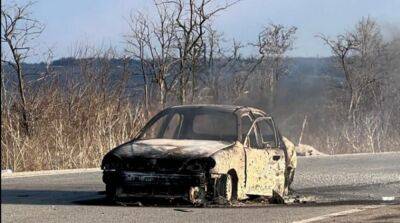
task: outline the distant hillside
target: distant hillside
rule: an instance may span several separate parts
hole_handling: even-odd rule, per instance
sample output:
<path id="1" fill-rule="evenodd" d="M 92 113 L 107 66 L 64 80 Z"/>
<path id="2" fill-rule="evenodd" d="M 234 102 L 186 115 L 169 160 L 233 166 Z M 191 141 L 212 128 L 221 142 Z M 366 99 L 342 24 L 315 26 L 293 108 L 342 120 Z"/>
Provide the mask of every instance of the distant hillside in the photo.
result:
<path id="1" fill-rule="evenodd" d="M 253 106 L 261 108 L 274 115 L 285 134 L 294 137 L 298 134 L 302 120 L 306 114 L 311 115 L 317 111 L 319 107 L 326 103 L 327 92 L 330 88 L 341 85 L 343 80 L 342 75 L 339 70 L 335 68 L 333 58 L 288 58 L 286 62 L 288 66 L 288 74 L 280 80 L 278 88 L 278 97 L 276 101 L 276 107 L 272 109 L 267 107 L 264 99 L 245 99 L 238 102 L 243 105 Z M 66 79 L 66 77 L 81 78 L 80 73 L 80 63 L 87 59 L 63 58 L 51 62 L 51 68 L 61 81 Z M 127 83 L 127 87 L 132 97 L 137 97 L 142 94 L 143 76 L 139 73 L 140 67 L 139 61 L 131 60 L 126 68 L 129 72 Z M 42 77 L 46 72 L 46 64 L 42 63 L 24 64 L 25 77 L 27 81 L 34 81 Z M 108 69 L 111 76 L 107 76 L 112 80 L 118 80 L 123 72 L 123 61 L 119 59 L 114 59 L 109 61 L 111 65 Z M 11 71 L 7 65 L 4 70 L 8 73 L 5 84 L 10 85 L 16 81 L 16 75 L 10 75 Z M 100 61 L 93 62 L 101 65 Z M 229 73 L 223 75 L 229 77 Z"/>
<path id="2" fill-rule="evenodd" d="M 283 78 L 283 86 L 295 84 L 297 85 L 318 83 L 321 79 L 326 79 L 328 78 L 340 81 L 342 77 L 341 73 L 334 67 L 332 58 L 308 58 L 296 57 L 294 58 L 288 58 L 286 61 L 289 71 L 287 76 Z M 79 64 L 85 60 L 93 60 L 90 58 L 85 59 L 65 58 L 60 58 L 62 59 L 55 60 L 51 63 L 51 67 L 56 74 L 63 75 L 73 75 L 79 78 Z M 46 72 L 46 63 L 24 63 L 23 68 L 25 77 L 28 81 L 37 79 Z M 130 81 L 136 85 L 142 84 L 142 77 L 139 72 L 140 68 L 140 62 L 136 60 L 130 60 L 129 65 L 127 68 L 131 73 L 130 77 Z M 124 62 L 120 59 L 112 59 L 109 61 L 111 65 L 110 72 L 118 77 L 117 73 L 122 71 Z M 4 69 L 7 76 L 6 78 L 10 81 L 15 80 L 15 75 L 8 75 L 13 72 L 7 64 Z M 98 62 L 100 66 L 100 61 L 98 61 Z M 229 74 L 225 75 L 229 77 Z"/>

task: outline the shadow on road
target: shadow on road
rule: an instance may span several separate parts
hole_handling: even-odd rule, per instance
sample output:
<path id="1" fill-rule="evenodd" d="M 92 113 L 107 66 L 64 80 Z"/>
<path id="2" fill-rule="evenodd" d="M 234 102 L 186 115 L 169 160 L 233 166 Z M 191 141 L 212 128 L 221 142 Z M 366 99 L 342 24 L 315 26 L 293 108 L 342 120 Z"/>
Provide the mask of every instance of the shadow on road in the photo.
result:
<path id="1" fill-rule="evenodd" d="M 37 205 L 66 205 L 111 206 L 143 207 L 161 207 L 178 208 L 182 207 L 191 208 L 194 206 L 183 200 L 151 199 L 136 199 L 122 200 L 118 202 L 111 202 L 106 199 L 103 192 L 89 191 L 66 191 L 44 190 L 6 190 L 1 190 L 1 199 L 2 204 L 14 204 Z M 312 207 L 321 206 L 360 205 L 379 204 L 383 202 L 379 200 L 360 199 L 358 200 L 335 201 L 327 202 L 309 202 L 298 204 L 285 204 L 294 207 L 301 207 L 308 206 Z M 209 205 L 208 208 L 268 208 L 281 207 L 286 205 L 270 204 L 246 203 L 239 203 L 232 206 L 216 205 Z M 180 209 L 176 209 L 178 212 Z"/>
<path id="2" fill-rule="evenodd" d="M 14 204 L 37 205 L 82 205 L 105 206 L 158 206 L 156 207 L 165 206 L 171 207 L 176 206 L 178 207 L 183 206 L 192 206 L 187 201 L 175 199 L 176 200 L 158 199 L 128 199 L 120 200 L 117 202 L 113 202 L 106 199 L 104 192 L 88 191 L 70 191 L 48 190 L 21 190 L 3 189 L 1 192 L 1 204 Z"/>
<path id="3" fill-rule="evenodd" d="M 19 204 L 42 205 L 64 205 L 73 204 L 74 200 L 87 199 L 100 198 L 104 196 L 95 191 L 70 191 L 48 190 L 21 190 L 5 189 L 1 189 L 1 200 L 2 204 Z"/>

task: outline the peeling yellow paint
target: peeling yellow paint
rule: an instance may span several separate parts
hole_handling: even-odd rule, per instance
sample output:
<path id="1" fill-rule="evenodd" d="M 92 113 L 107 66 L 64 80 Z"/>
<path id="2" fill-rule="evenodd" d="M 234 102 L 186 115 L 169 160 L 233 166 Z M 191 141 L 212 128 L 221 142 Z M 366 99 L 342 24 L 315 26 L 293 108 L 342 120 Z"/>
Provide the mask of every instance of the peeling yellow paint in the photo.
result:
<path id="1" fill-rule="evenodd" d="M 216 164 L 214 168 L 210 170 L 211 176 L 216 179 L 222 174 L 226 174 L 233 170 L 237 176 L 237 199 L 242 200 L 248 198 L 248 195 L 253 195 L 272 196 L 274 191 L 283 197 L 285 189 L 285 173 L 286 167 L 284 151 L 280 149 L 276 148 L 257 149 L 253 148 L 245 148 L 244 145 L 237 141 L 234 145 L 215 153 L 212 157 L 216 162 Z M 297 164 L 297 160 L 293 151 L 294 146 L 287 144 L 289 158 L 287 159 L 290 160 L 289 164 L 293 168 L 295 168 Z M 278 160 L 274 160 L 274 156 L 281 158 Z M 286 140 L 285 144 L 291 142 Z"/>
<path id="2" fill-rule="evenodd" d="M 296 153 L 295 146 L 290 140 L 283 136 L 282 138 L 285 145 L 287 149 L 289 160 L 289 164 L 292 168 L 296 168 L 297 166 L 297 157 Z"/>

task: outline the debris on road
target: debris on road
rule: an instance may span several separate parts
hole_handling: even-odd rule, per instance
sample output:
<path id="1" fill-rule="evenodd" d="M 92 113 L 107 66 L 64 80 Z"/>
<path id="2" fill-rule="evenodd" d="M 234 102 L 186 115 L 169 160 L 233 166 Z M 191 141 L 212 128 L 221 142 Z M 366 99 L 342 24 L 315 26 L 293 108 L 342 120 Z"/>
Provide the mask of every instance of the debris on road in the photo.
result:
<path id="1" fill-rule="evenodd" d="M 294 195 L 290 195 L 285 197 L 284 196 L 285 204 L 289 204 L 302 203 L 302 204 L 307 203 L 312 203 L 317 202 L 317 197 L 313 196 L 306 196 Z"/>
<path id="2" fill-rule="evenodd" d="M 391 197 L 382 197 L 382 200 L 385 201 L 394 201 L 395 199 L 395 197 L 393 196 L 389 196 Z"/>
<path id="3" fill-rule="evenodd" d="M 174 209 L 174 211 L 183 212 L 193 212 L 193 210 L 185 209 L 181 209 L 178 208 Z"/>
<path id="4" fill-rule="evenodd" d="M 4 174 L 10 174 L 14 172 L 10 169 L 4 169 L 6 170 L 1 170 L 1 174 L 3 175 Z"/>
<path id="5" fill-rule="evenodd" d="M 329 155 L 325 153 L 319 151 L 313 147 L 309 145 L 304 144 L 300 144 L 295 147 L 298 156 L 325 156 Z"/>

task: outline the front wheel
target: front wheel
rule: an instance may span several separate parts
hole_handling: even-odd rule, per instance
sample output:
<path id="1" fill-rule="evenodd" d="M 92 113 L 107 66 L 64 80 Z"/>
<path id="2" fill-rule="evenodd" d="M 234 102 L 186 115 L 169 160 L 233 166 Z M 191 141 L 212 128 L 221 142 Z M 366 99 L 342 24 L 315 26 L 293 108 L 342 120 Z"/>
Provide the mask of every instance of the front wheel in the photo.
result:
<path id="1" fill-rule="evenodd" d="M 115 201 L 117 197 L 116 193 L 117 189 L 116 191 L 116 186 L 112 184 L 106 184 L 106 196 L 107 200 L 111 201 Z"/>
<path id="2" fill-rule="evenodd" d="M 233 189 L 234 186 L 231 175 L 227 174 L 224 174 L 218 179 L 217 184 L 217 191 L 220 199 L 218 200 L 222 201 L 221 200 L 225 203 L 229 203 L 233 201 L 234 195 L 233 197 L 234 187 Z"/>

